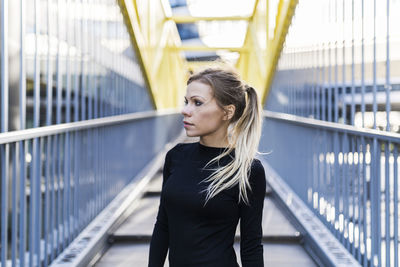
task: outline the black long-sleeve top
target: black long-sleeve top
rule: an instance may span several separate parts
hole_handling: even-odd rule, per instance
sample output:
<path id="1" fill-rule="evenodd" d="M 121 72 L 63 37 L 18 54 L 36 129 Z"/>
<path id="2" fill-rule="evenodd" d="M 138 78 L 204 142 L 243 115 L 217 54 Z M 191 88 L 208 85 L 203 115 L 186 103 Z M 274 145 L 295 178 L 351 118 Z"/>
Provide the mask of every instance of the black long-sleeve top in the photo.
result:
<path id="1" fill-rule="evenodd" d="M 259 160 L 253 159 L 249 180 L 252 190 L 248 192 L 249 206 L 239 199 L 239 190 L 238 185 L 223 191 L 209 200 L 204 207 L 206 192 L 199 192 L 208 187 L 209 183 L 200 182 L 212 173 L 212 170 L 202 170 L 206 163 L 223 152 L 223 148 L 210 147 L 198 143 L 179 144 L 167 152 L 163 172 L 163 182 L 159 208 L 150 246 L 149 267 L 163 267 L 168 249 L 170 267 L 237 267 L 238 265 L 233 245 L 236 228 L 240 218 L 240 248 L 242 267 L 263 267 L 262 224 L 262 213 L 266 187 L 264 168 Z M 229 155 L 224 157 L 219 161 L 219 167 L 227 164 L 234 156 L 234 151 Z M 206 168 L 218 166 L 214 164 Z"/>

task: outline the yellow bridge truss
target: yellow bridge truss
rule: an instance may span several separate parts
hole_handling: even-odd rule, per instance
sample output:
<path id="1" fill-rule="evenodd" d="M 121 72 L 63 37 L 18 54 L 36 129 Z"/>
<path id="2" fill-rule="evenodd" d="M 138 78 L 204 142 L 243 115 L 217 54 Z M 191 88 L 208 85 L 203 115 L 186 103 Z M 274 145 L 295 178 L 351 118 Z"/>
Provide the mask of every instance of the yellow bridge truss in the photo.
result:
<path id="1" fill-rule="evenodd" d="M 254 6 L 252 14 L 248 16 L 212 17 L 173 16 L 168 0 L 118 0 L 134 47 L 148 86 L 155 109 L 174 108 L 182 104 L 189 72 L 208 63 L 202 62 L 188 62 L 184 57 L 182 51 L 212 51 L 223 50 L 234 51 L 240 54 L 236 67 L 243 79 L 254 87 L 262 98 L 262 102 L 265 103 L 276 68 L 277 63 L 282 50 L 286 35 L 292 19 L 298 0 L 279 0 L 276 13 L 275 24 L 273 33 L 269 33 L 270 9 L 269 0 L 256 0 Z M 176 23 L 195 23 L 199 21 L 233 21 L 242 20 L 248 21 L 248 25 L 245 40 L 241 48 L 231 47 L 183 46 L 177 28 Z"/>

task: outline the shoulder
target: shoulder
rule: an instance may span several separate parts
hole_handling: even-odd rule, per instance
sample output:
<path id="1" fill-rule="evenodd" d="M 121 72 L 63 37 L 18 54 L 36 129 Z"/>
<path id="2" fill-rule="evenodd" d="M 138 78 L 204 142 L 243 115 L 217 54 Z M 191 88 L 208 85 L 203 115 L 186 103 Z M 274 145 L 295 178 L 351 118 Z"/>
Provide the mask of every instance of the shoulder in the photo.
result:
<path id="1" fill-rule="evenodd" d="M 251 167 L 251 171 L 253 174 L 253 172 L 258 175 L 264 175 L 265 177 L 265 170 L 260 160 L 255 158 L 256 159 L 253 159 Z"/>
<path id="2" fill-rule="evenodd" d="M 265 188 L 266 186 L 265 174 L 265 170 L 260 160 L 258 159 L 254 159 L 252 162 L 250 174 L 249 179 L 250 184 L 258 187 Z"/>
<path id="3" fill-rule="evenodd" d="M 166 157 L 167 158 L 178 158 L 182 157 L 186 154 L 190 152 L 192 150 L 196 143 L 179 143 L 177 144 L 167 152 Z"/>

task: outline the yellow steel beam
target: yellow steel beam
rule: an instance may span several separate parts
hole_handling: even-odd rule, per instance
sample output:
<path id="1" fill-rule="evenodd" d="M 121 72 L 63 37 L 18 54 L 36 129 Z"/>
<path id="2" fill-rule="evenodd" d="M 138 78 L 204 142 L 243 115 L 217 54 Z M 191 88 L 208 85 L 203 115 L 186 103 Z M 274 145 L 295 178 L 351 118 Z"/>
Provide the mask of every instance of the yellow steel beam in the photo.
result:
<path id="1" fill-rule="evenodd" d="M 192 45 L 194 46 L 174 46 L 168 47 L 173 50 L 188 51 L 210 51 L 227 50 L 235 52 L 247 52 L 248 49 L 241 47 L 212 47 L 204 46 L 198 45 L 200 46 L 196 46 Z"/>
<path id="2" fill-rule="evenodd" d="M 258 7 L 259 0 L 256 0 L 254 4 L 252 13 L 251 18 L 252 20 L 256 14 L 257 10 L 257 5 Z M 268 2 L 269 2 L 269 0 L 265 0 Z"/>
<path id="3" fill-rule="evenodd" d="M 262 97 L 262 102 L 265 103 L 267 97 L 276 71 L 276 67 L 280 56 L 282 51 L 284 42 L 295 11 L 295 9 L 298 3 L 298 0 L 280 0 L 278 7 L 278 13 L 276 19 L 276 24 L 274 32 L 274 37 L 271 41 L 269 45 L 268 54 L 269 55 L 266 66 L 267 70 L 267 75 L 265 89 L 264 94 Z"/>
<path id="4" fill-rule="evenodd" d="M 214 17 L 198 17 L 192 16 L 178 15 L 174 15 L 176 16 L 169 17 L 166 19 L 174 21 L 176 23 L 183 23 L 181 24 L 188 23 L 193 23 L 201 21 L 240 21 L 244 20 L 247 21 L 251 19 L 251 16 L 234 16 Z"/>
<path id="5" fill-rule="evenodd" d="M 243 78 L 259 91 L 263 104 L 268 94 L 287 32 L 293 16 L 298 0 L 283 0 L 279 1 L 273 38 L 268 35 L 269 13 L 269 0 L 256 0 L 251 16 L 209 17 L 173 16 L 167 0 L 118 0 L 134 47 L 147 84 L 150 91 L 151 98 L 156 108 L 167 108 L 177 106 L 184 93 L 186 75 L 191 71 L 207 66 L 211 62 L 187 62 L 183 57 L 182 51 L 218 51 L 223 50 L 241 53 L 237 63 L 237 67 Z M 175 23 L 191 23 L 199 21 L 228 21 L 231 20 L 248 20 L 248 27 L 243 47 L 220 47 L 194 46 L 182 46 Z"/>
<path id="6" fill-rule="evenodd" d="M 141 26 L 140 23 L 138 9 L 137 5 L 136 0 L 131 1 L 117 0 L 119 5 L 123 16 L 124 22 L 127 28 L 131 41 L 131 43 L 136 53 L 137 60 L 142 71 L 144 80 L 147 87 L 149 89 L 150 99 L 155 109 L 157 108 L 155 97 L 152 90 L 151 91 L 152 86 L 149 77 L 149 72 L 146 66 L 144 56 L 141 47 L 144 43 L 144 39 L 140 31 Z"/>
<path id="7" fill-rule="evenodd" d="M 180 103 L 184 93 L 185 81 L 185 64 L 180 51 L 168 48 L 179 46 L 181 41 L 176 26 L 175 22 L 165 19 L 170 15 L 168 9 L 167 1 L 163 0 L 118 0 L 124 19 L 131 38 L 131 42 L 136 51 L 137 58 L 142 70 L 143 75 L 147 85 L 151 99 L 156 109 L 176 107 Z"/>

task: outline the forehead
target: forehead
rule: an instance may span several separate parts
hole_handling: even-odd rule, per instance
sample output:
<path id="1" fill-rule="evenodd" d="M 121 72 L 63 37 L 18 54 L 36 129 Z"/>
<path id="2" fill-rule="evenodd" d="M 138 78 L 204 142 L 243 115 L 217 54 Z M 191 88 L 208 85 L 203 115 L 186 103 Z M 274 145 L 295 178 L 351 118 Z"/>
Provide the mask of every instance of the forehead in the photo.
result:
<path id="1" fill-rule="evenodd" d="M 206 99 L 208 99 L 212 97 L 212 88 L 208 85 L 204 83 L 196 81 L 192 82 L 187 86 L 187 92 L 186 96 L 188 97 L 195 96 L 195 95 L 200 96 Z"/>

